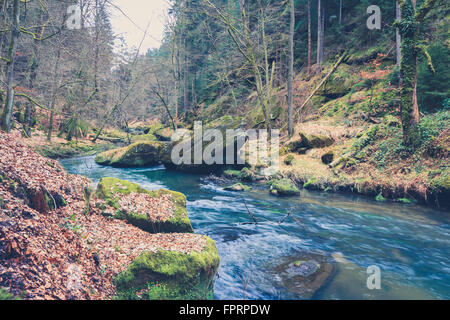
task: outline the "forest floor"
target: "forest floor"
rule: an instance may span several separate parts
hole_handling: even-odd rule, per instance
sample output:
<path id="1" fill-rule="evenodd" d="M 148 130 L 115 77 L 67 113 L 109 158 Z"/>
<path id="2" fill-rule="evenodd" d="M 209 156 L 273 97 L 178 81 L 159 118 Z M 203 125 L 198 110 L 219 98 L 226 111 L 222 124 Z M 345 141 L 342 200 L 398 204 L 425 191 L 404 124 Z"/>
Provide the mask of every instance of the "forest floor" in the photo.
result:
<path id="1" fill-rule="evenodd" d="M 57 161 L 45 158 L 20 142 L 20 134 L 0 134 L 0 260 L 0 298 L 17 297 L 25 299 L 112 299 L 115 295 L 114 277 L 126 269 L 129 264 L 143 252 L 154 252 L 160 249 L 186 253 L 201 251 L 206 244 L 203 236 L 192 234 L 150 234 L 122 221 L 102 216 L 96 204 L 98 200 L 93 196 L 86 201 L 85 190 L 90 187 L 91 182 L 85 177 L 67 174 Z M 7 288 L 8 292 L 4 291 L 3 287 Z"/>

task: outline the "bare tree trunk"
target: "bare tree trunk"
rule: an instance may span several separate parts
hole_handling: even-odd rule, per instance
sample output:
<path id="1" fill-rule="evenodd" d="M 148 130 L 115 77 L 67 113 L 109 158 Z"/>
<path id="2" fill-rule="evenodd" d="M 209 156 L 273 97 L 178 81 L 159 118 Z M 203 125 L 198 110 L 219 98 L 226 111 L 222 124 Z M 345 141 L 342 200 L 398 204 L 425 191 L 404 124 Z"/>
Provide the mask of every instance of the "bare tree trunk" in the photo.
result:
<path id="1" fill-rule="evenodd" d="M 187 47 L 185 43 L 184 62 L 184 111 L 186 115 L 189 111 L 190 107 L 189 100 L 190 93 L 189 95 L 189 69 L 188 60 Z"/>
<path id="2" fill-rule="evenodd" d="M 396 29 L 396 64 L 399 68 L 401 64 L 401 37 L 400 32 L 398 26 Z M 401 11 L 399 3 L 399 1 L 397 0 L 396 3 L 396 20 L 399 21 L 401 20 Z"/>
<path id="3" fill-rule="evenodd" d="M 342 12 L 343 0 L 340 0 L 339 7 L 339 25 L 343 24 L 342 23 Z"/>
<path id="4" fill-rule="evenodd" d="M 320 68 L 323 62 L 324 54 L 324 42 L 323 44 L 324 38 L 324 4 L 322 0 L 318 0 L 318 29 L 317 50 L 317 64 Z"/>
<path id="5" fill-rule="evenodd" d="M 98 70 L 99 50 L 99 36 L 100 32 L 99 27 L 100 29 L 99 14 L 100 10 L 99 9 L 99 0 L 95 0 L 95 48 L 94 69 L 94 88 L 95 92 L 98 92 Z"/>
<path id="6" fill-rule="evenodd" d="M 53 77 L 54 75 L 54 78 L 52 84 L 52 92 L 50 110 L 51 108 L 49 119 L 49 123 L 47 135 L 47 140 L 50 141 L 52 136 L 53 126 L 54 113 L 56 100 L 58 83 L 58 77 L 59 67 L 61 52 L 61 48 L 59 47 L 57 51 L 57 55 L 55 65 Z"/>
<path id="7" fill-rule="evenodd" d="M 292 137 L 294 133 L 293 116 L 293 91 L 294 69 L 294 44 L 295 22 L 295 0 L 291 0 L 290 9 L 290 22 L 289 45 L 289 50 L 290 54 L 289 65 L 288 88 L 288 128 L 289 136 Z"/>
<path id="8" fill-rule="evenodd" d="M 308 78 L 311 74 L 311 67 L 312 43 L 312 35 L 311 16 L 311 0 L 308 0 L 307 4 L 308 18 Z"/>
<path id="9" fill-rule="evenodd" d="M 13 11 L 13 17 L 14 17 L 11 34 L 9 47 L 8 54 L 8 60 L 6 70 L 6 82 L 7 94 L 5 106 L 0 121 L 1 127 L 5 132 L 10 132 L 12 123 L 11 124 L 14 99 L 14 89 L 13 85 L 14 77 L 14 69 L 17 43 L 20 33 L 19 29 L 20 19 L 20 0 L 14 0 Z"/>
<path id="10" fill-rule="evenodd" d="M 7 16 L 8 0 L 3 0 L 1 11 L 1 17 L 0 15 L 1 22 L 0 20 L 2 30 L 0 40 L 1 41 L 0 48 L 0 52 L 3 52 L 7 41 L 6 42 L 7 36 Z M 3 73 L 3 70 L 0 71 Z"/>

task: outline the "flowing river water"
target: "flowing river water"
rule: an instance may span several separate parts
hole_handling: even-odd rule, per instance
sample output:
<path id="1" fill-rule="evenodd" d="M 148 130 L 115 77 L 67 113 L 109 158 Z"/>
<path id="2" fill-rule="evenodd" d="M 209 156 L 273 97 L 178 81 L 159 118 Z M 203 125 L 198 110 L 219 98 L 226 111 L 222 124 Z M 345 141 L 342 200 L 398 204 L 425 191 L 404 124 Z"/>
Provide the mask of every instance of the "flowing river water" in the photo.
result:
<path id="1" fill-rule="evenodd" d="M 332 263 L 333 271 L 324 285 L 309 298 L 316 299 L 450 299 L 450 213 L 414 205 L 406 205 L 387 202 L 382 204 L 361 196 L 302 191 L 301 198 L 277 198 L 269 195 L 267 188 L 257 187 L 251 192 L 240 193 L 224 191 L 222 187 L 200 176 L 167 171 L 162 167 L 123 169 L 99 166 L 92 157 L 61 160 L 62 165 L 71 173 L 85 175 L 97 183 L 101 177 L 114 177 L 138 183 L 148 189 L 164 188 L 184 193 L 187 197 L 187 207 L 189 216 L 196 233 L 204 234 L 215 240 L 221 257 L 221 264 L 215 283 L 215 299 L 300 299 L 305 298 L 286 277 L 286 265 L 300 257 L 319 257 L 322 263 Z M 367 284 L 369 266 L 378 266 L 381 271 L 381 289 L 369 290 Z M 249 210 L 260 223 L 252 225 Z"/>

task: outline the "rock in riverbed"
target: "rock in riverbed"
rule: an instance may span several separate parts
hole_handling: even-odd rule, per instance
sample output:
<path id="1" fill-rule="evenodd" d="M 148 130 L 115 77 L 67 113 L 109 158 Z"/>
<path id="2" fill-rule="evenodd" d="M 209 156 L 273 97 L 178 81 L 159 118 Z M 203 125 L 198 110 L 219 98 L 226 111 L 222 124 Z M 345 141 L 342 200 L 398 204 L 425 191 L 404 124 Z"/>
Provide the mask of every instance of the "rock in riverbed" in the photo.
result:
<path id="1" fill-rule="evenodd" d="M 291 257 L 287 259 L 281 264 L 275 267 L 274 271 L 280 278 L 280 285 L 288 291 L 305 299 L 311 299 L 320 288 L 321 288 L 330 280 L 334 273 L 335 267 L 331 260 L 324 256 L 313 254 L 303 254 L 297 257 Z"/>
<path id="2" fill-rule="evenodd" d="M 98 155 L 95 160 L 98 164 L 105 165 L 109 165 L 115 167 L 136 167 L 156 165 L 161 164 L 166 155 L 171 149 L 171 144 L 166 142 L 146 141 L 148 142 L 137 142 L 126 147 L 107 151 Z"/>

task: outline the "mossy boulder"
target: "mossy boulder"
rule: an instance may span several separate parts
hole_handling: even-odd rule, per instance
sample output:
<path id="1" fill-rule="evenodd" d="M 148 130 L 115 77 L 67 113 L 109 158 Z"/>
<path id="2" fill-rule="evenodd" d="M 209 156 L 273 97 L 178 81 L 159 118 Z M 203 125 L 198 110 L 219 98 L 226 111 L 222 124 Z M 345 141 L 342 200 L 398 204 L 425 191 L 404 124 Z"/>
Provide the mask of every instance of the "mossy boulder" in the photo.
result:
<path id="1" fill-rule="evenodd" d="M 137 142 L 127 147 L 107 151 L 98 155 L 95 160 L 98 164 L 105 165 L 109 165 L 115 167 L 135 167 L 148 166 L 160 164 L 164 155 L 167 151 L 168 147 L 166 143 L 151 141 L 144 141 L 140 142 Z"/>
<path id="2" fill-rule="evenodd" d="M 152 191 L 147 190 L 134 183 L 114 178 L 103 178 L 99 183 L 96 193 L 99 198 L 105 200 L 106 204 L 114 208 L 115 212 L 112 216 L 114 218 L 125 220 L 129 223 L 145 231 L 152 233 L 169 233 L 173 232 L 182 233 L 191 233 L 194 231 L 187 214 L 186 205 L 186 197 L 180 193 L 163 189 Z M 162 212 L 158 212 L 158 219 L 152 219 L 150 214 L 144 205 L 143 212 L 132 212 L 135 210 L 121 206 L 120 198 L 132 194 L 145 194 L 151 197 L 145 201 L 156 201 L 163 196 L 170 202 L 166 207 L 161 207 Z M 111 216 L 106 210 L 103 214 L 107 216 Z"/>
<path id="3" fill-rule="evenodd" d="M 206 242 L 206 247 L 200 252 L 183 253 L 174 251 L 159 250 L 156 252 L 144 252 L 129 265 L 127 269 L 118 275 L 115 279 L 115 284 L 117 289 L 118 297 L 122 299 L 131 299 L 136 297 L 136 292 L 153 288 L 149 295 L 149 299 L 174 300 L 180 299 L 185 300 L 204 300 L 213 298 L 213 281 L 220 262 L 220 258 L 214 241 L 205 236 Z"/>
<path id="4" fill-rule="evenodd" d="M 268 183 L 270 187 L 270 193 L 273 195 L 279 196 L 281 197 L 296 196 L 300 195 L 300 190 L 288 179 L 282 179 L 278 180 L 273 180 Z"/>
<path id="5" fill-rule="evenodd" d="M 253 171 L 248 168 L 243 168 L 240 173 L 239 178 L 243 181 L 245 181 L 250 182 L 254 180 L 255 174 Z"/>
<path id="6" fill-rule="evenodd" d="M 241 183 L 237 183 L 237 184 L 232 185 L 224 188 L 224 190 L 229 191 L 237 191 L 239 192 L 244 191 L 248 191 L 252 189 L 252 188 Z"/>

